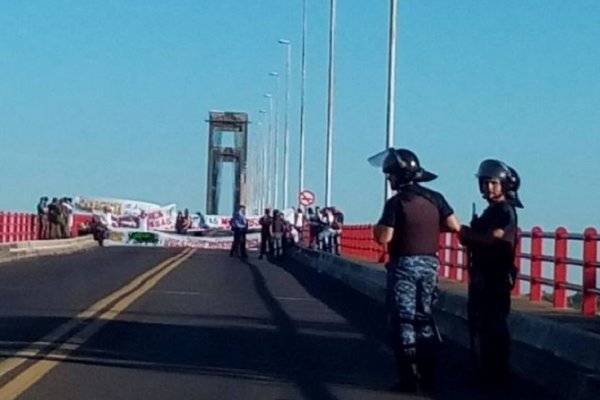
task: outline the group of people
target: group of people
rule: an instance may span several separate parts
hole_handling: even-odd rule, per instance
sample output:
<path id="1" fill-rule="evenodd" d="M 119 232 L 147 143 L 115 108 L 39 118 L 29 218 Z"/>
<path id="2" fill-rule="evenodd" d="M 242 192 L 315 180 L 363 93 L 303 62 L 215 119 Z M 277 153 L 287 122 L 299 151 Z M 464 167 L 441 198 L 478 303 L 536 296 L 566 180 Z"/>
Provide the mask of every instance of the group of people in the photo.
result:
<path id="1" fill-rule="evenodd" d="M 54 197 L 51 202 L 47 196 L 40 197 L 37 207 L 37 213 L 39 222 L 38 239 L 42 240 L 51 239 L 59 239 L 71 237 L 71 232 L 73 225 L 73 212 L 72 199 L 67 197 L 60 198 Z"/>
<path id="2" fill-rule="evenodd" d="M 310 231 L 310 240 L 309 247 L 311 248 L 329 252 L 340 255 L 340 241 L 344 219 L 344 215 L 340 210 L 333 206 L 329 207 L 321 208 L 317 206 L 314 210 L 310 206 L 307 210 L 307 218 Z"/>
<path id="3" fill-rule="evenodd" d="M 302 208 L 294 209 L 293 216 L 286 218 L 281 210 L 266 208 L 259 220 L 260 230 L 260 243 L 259 260 L 266 256 L 270 258 L 279 259 L 283 257 L 287 248 L 296 243 L 303 243 L 307 232 L 309 236 L 309 248 L 340 254 L 340 240 L 344 218 L 343 213 L 335 207 L 316 208 L 308 207 L 305 215 Z M 230 219 L 230 226 L 234 236 L 230 252 L 231 256 L 238 255 L 242 258 L 247 258 L 246 245 L 246 234 L 248 230 L 248 222 L 246 216 L 246 207 L 242 204 Z"/>
<path id="4" fill-rule="evenodd" d="M 294 243 L 303 240 L 303 211 L 299 208 L 294 211 L 294 224 L 286 219 L 281 211 L 275 209 L 271 216 L 271 211 L 268 207 L 264 212 L 263 216 L 259 220 L 259 224 L 261 228 L 261 234 L 259 260 L 265 256 L 276 259 L 281 259 L 284 255 L 287 248 Z"/>
<path id="5" fill-rule="evenodd" d="M 192 228 L 192 219 L 187 208 L 185 208 L 183 213 L 180 211 L 177 212 L 175 227 L 176 232 L 180 234 L 186 234 L 188 230 Z"/>
<path id="6" fill-rule="evenodd" d="M 473 381 L 476 385 L 495 389 L 504 388 L 508 384 L 510 340 L 507 319 L 510 309 L 510 294 L 517 276 L 514 260 L 517 235 L 517 208 L 523 207 L 517 193 L 520 186 L 520 177 L 514 169 L 502 161 L 489 159 L 480 163 L 477 174 L 479 189 L 488 206 L 481 216 L 473 215 L 470 225 L 461 225 L 457 216 L 442 194 L 425 187 L 421 183 L 434 180 L 437 176 L 421 167 L 417 156 L 409 150 L 391 148 L 369 159 L 369 163 L 382 169 L 395 195 L 386 201 L 381 218 L 373 228 L 375 241 L 388 246 L 389 261 L 386 265 L 387 273 L 387 302 L 389 313 L 391 339 L 396 361 L 399 380 L 394 388 L 399 391 L 432 390 L 436 355 L 441 339 L 432 315 L 432 303 L 436 293 L 439 262 L 437 254 L 440 231 L 455 232 L 469 253 L 469 285 L 467 313 L 474 375 Z"/>

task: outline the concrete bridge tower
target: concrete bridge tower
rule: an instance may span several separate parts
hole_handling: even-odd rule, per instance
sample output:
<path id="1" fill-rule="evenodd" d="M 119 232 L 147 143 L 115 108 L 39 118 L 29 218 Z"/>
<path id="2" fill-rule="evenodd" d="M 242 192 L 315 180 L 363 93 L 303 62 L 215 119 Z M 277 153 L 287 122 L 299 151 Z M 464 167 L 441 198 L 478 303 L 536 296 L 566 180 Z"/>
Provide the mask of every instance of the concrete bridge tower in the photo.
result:
<path id="1" fill-rule="evenodd" d="M 229 112 L 209 111 L 209 128 L 208 157 L 206 201 L 206 214 L 219 214 L 219 204 L 223 163 L 234 163 L 235 171 L 233 201 L 234 209 L 238 208 L 240 204 L 246 204 L 246 175 L 248 114 L 241 112 Z M 234 133 L 233 147 L 222 145 L 223 133 Z M 229 214 L 233 210 L 221 210 Z"/>

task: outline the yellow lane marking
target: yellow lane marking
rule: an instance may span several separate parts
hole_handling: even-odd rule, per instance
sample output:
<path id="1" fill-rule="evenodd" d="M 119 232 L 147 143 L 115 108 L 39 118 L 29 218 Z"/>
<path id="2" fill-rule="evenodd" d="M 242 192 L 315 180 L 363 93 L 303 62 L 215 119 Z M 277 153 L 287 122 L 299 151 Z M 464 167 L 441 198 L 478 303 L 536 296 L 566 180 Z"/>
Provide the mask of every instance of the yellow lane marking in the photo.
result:
<path id="1" fill-rule="evenodd" d="M 76 350 L 90 338 L 100 330 L 105 324 L 114 319 L 135 301 L 145 294 L 170 272 L 191 257 L 195 250 L 193 250 L 178 260 L 169 265 L 151 278 L 140 287 L 120 300 L 112 307 L 103 313 L 84 328 L 66 340 L 58 349 L 54 350 L 43 359 L 37 362 L 18 375 L 0 389 L 0 399 L 5 400 L 14 400 L 41 379 L 49 372 L 69 356 L 70 353 Z"/>
<path id="2" fill-rule="evenodd" d="M 194 251 L 188 248 L 182 252 L 174 256 L 169 258 L 153 268 L 140 275 L 123 287 L 95 303 L 86 310 L 78 314 L 76 317 L 60 326 L 29 346 L 28 348 L 21 350 L 11 357 L 5 360 L 0 363 L 0 378 L 35 356 L 52 345 L 60 338 L 81 324 L 83 320 L 89 319 L 120 297 L 133 290 L 155 273 L 171 263 L 192 254 Z"/>
<path id="3" fill-rule="evenodd" d="M 67 339 L 56 349 L 51 352 L 43 359 L 30 366 L 0 389 L 0 399 L 5 400 L 13 400 L 32 386 L 61 362 L 67 358 L 71 352 L 76 350 L 96 333 L 108 322 L 114 319 L 135 301 L 150 290 L 164 277 L 190 257 L 196 251 L 194 250 L 188 252 L 182 257 L 168 265 L 146 281 L 143 285 L 127 295 L 95 319 L 84 328 Z"/>

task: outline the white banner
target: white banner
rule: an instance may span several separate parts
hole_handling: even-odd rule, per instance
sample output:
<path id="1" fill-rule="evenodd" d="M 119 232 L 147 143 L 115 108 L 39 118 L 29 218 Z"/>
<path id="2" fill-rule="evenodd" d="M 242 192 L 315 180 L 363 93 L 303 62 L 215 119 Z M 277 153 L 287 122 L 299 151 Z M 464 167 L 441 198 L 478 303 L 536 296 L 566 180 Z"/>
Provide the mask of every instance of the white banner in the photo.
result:
<path id="1" fill-rule="evenodd" d="M 121 228 L 110 229 L 109 236 L 104 242 L 104 246 L 132 246 L 155 247 L 189 247 L 203 249 L 230 249 L 233 240 L 233 236 L 209 237 L 181 235 L 154 231 L 140 231 L 135 229 Z M 246 242 L 247 248 L 258 248 L 260 241 L 260 233 L 250 233 L 246 235 Z"/>
<path id="2" fill-rule="evenodd" d="M 204 218 L 207 228 L 214 229 L 230 229 L 230 222 L 232 218 L 231 216 L 217 215 L 205 215 Z M 247 216 L 248 224 L 248 228 L 251 229 L 260 228 L 259 220 L 261 216 Z"/>
<path id="3" fill-rule="evenodd" d="M 154 209 L 161 208 L 161 206 L 157 204 L 124 199 L 82 196 L 78 196 L 74 198 L 73 205 L 73 214 L 86 214 L 88 215 L 105 213 L 109 209 L 113 216 L 138 216 L 142 209 L 146 212 Z"/>

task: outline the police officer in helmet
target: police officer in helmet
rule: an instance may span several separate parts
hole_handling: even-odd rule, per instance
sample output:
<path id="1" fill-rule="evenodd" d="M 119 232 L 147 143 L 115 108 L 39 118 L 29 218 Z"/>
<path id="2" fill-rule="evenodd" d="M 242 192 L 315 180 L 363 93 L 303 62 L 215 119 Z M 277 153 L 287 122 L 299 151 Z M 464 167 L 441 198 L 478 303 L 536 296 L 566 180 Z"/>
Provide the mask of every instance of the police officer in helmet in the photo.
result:
<path id="1" fill-rule="evenodd" d="M 501 388 L 508 384 L 510 339 L 507 320 L 510 309 L 510 294 L 517 276 L 517 270 L 514 264 L 515 251 L 517 240 L 517 217 L 516 208 L 523 207 L 517 193 L 520 186 L 520 178 L 516 171 L 501 161 L 489 159 L 480 164 L 477 174 L 479 189 L 488 206 L 480 217 L 474 216 L 469 227 L 463 226 L 459 235 L 462 244 L 466 246 L 470 253 L 470 272 L 468 311 L 470 338 L 475 370 L 475 383 L 481 386 L 492 388 Z"/>
<path id="2" fill-rule="evenodd" d="M 396 360 L 399 381 L 393 389 L 402 391 L 425 390 L 432 390 L 435 352 L 440 339 L 432 317 L 432 297 L 437 284 L 439 261 L 437 255 L 440 230 L 459 232 L 460 225 L 456 216 L 442 194 L 421 186 L 420 183 L 434 180 L 437 176 L 422 168 L 416 155 L 411 150 L 391 148 L 370 158 L 369 162 L 373 165 L 382 168 L 391 187 L 397 193 L 386 201 L 382 216 L 373 229 L 374 238 L 378 243 L 387 244 L 390 262 L 386 265 L 387 273 L 387 300 L 392 344 Z"/>

